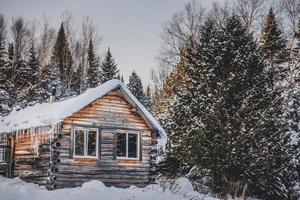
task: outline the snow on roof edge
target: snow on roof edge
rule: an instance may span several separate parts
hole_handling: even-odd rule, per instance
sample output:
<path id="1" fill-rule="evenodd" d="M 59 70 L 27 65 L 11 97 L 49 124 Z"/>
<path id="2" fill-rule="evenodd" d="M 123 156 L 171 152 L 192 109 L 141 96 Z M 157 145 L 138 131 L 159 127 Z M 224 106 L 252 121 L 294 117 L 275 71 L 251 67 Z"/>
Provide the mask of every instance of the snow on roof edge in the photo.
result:
<path id="1" fill-rule="evenodd" d="M 47 103 L 37 104 L 25 108 L 19 111 L 14 111 L 7 116 L 0 119 L 0 133 L 10 132 L 35 127 L 45 126 L 61 122 L 66 118 L 70 116 L 84 107 L 88 105 L 97 99 L 102 97 L 110 91 L 115 89 L 119 87 L 125 92 L 150 122 L 153 128 L 157 129 L 161 137 L 164 141 L 161 143 L 166 143 L 167 138 L 166 134 L 164 130 L 156 119 L 152 115 L 137 99 L 129 90 L 122 81 L 115 79 L 108 81 L 98 87 L 89 89 L 85 92 L 75 97 L 51 103 Z"/>

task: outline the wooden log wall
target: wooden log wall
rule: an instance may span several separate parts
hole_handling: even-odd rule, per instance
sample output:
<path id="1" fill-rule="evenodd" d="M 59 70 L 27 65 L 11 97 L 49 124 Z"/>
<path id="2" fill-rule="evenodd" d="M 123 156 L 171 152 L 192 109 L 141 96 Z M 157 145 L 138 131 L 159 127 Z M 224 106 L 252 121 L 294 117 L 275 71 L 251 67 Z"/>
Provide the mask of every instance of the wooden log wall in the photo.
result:
<path id="1" fill-rule="evenodd" d="M 156 149 L 156 136 L 147 124 L 131 105 L 122 97 L 118 91 L 112 91 L 100 99 L 92 103 L 92 104 L 69 117 L 64 121 L 62 130 L 64 134 L 60 141 L 62 145 L 57 149 L 61 152 L 59 156 L 60 162 L 57 166 L 59 172 L 55 174 L 57 183 L 59 187 L 70 187 L 79 186 L 84 182 L 94 179 L 100 180 L 108 186 L 128 187 L 129 185 L 144 186 L 151 182 L 154 168 L 152 159 Z M 100 132 L 99 145 L 99 154 L 98 158 L 74 158 L 72 155 L 72 129 L 75 127 L 83 127 L 98 128 Z M 115 138 L 117 130 L 126 131 L 135 131 L 141 133 L 141 159 L 137 160 L 125 160 L 117 159 L 115 153 Z"/>
<path id="2" fill-rule="evenodd" d="M 26 133 L 22 133 L 15 137 L 15 143 L 14 168 L 13 172 L 15 177 L 19 177 L 26 181 L 35 183 L 41 185 L 46 185 L 47 171 L 49 167 L 49 133 L 38 133 L 34 134 L 29 132 Z"/>
<path id="3" fill-rule="evenodd" d="M 3 134 L 0 138 L 0 153 L 2 157 L 3 160 L 4 158 L 4 161 L 0 161 L 0 175 L 7 177 L 9 176 L 9 172 L 10 150 L 11 150 L 8 137 L 6 137 L 8 136 Z"/>

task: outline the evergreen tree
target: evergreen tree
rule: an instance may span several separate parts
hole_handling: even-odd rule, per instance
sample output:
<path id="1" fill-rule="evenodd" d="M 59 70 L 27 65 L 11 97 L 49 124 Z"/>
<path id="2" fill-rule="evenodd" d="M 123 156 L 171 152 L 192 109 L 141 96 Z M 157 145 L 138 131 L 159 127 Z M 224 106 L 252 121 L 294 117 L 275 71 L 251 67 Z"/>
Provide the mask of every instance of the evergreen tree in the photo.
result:
<path id="1" fill-rule="evenodd" d="M 92 39 L 90 39 L 88 50 L 88 61 L 87 78 L 87 84 L 88 88 L 93 88 L 98 86 L 99 84 L 99 68 L 98 64 L 94 50 L 93 43 L 92 44 Z"/>
<path id="2" fill-rule="evenodd" d="M 184 68 L 185 59 L 184 56 L 185 50 L 183 47 L 180 52 L 180 58 L 179 62 L 171 72 L 164 82 L 163 85 L 161 93 L 158 97 L 155 98 L 157 102 L 154 102 L 153 109 L 154 112 L 159 115 L 165 112 L 166 112 L 168 105 L 173 101 L 175 94 L 175 90 L 182 89 L 186 88 L 186 76 Z"/>
<path id="3" fill-rule="evenodd" d="M 0 15 L 0 88 L 3 89 L 7 89 L 7 80 L 9 73 L 8 75 L 7 67 L 8 63 L 7 62 L 7 53 L 5 47 L 5 34 L 4 19 L 2 15 Z"/>
<path id="4" fill-rule="evenodd" d="M 0 106 L 0 116 L 4 116 L 10 113 L 11 109 L 11 105 L 9 93 L 5 90 L 0 88 L 0 103 L 1 101 Z"/>
<path id="5" fill-rule="evenodd" d="M 222 28 L 213 26 L 213 21 L 208 20 L 202 28 L 202 34 L 199 45 L 193 42 L 186 48 L 184 68 L 187 76 L 185 89 L 176 90 L 176 98 L 169 108 L 167 114 L 164 118 L 164 126 L 173 145 L 174 155 L 183 163 L 188 163 L 203 169 L 210 170 L 215 191 L 227 193 L 226 188 L 237 184 L 243 188 L 248 184 L 250 193 L 269 199 L 282 199 L 287 198 L 287 188 L 290 188 L 289 182 L 290 154 L 286 139 L 280 127 L 276 122 L 279 113 L 278 99 L 271 88 L 273 87 L 271 78 L 265 72 L 257 50 L 257 46 L 251 34 L 246 31 L 241 22 L 235 15 L 226 19 L 226 25 Z"/>
<path id="6" fill-rule="evenodd" d="M 28 103 L 28 105 L 32 105 L 36 103 L 38 98 L 41 98 L 37 96 L 40 95 L 41 95 L 39 85 L 38 74 L 39 76 L 39 64 L 36 55 L 35 46 L 34 48 L 34 43 L 32 40 L 31 46 L 29 50 L 29 58 L 26 64 L 27 66 L 27 77 L 24 77 L 28 83 L 29 86 L 28 87 L 25 92 L 23 97 L 22 98 L 24 103 L 23 103 L 22 107 L 26 107 Z"/>
<path id="7" fill-rule="evenodd" d="M 283 61 L 287 55 L 285 50 L 286 46 L 286 41 L 283 36 L 281 29 L 280 29 L 276 18 L 272 8 L 271 7 L 267 16 L 266 21 L 263 27 L 260 43 L 260 47 L 262 54 L 264 58 L 267 62 L 267 64 L 272 65 L 276 63 L 279 63 Z"/>
<path id="8" fill-rule="evenodd" d="M 72 78 L 72 94 L 70 95 L 77 95 L 81 93 L 82 93 L 83 89 L 87 89 L 85 88 L 83 88 L 83 83 L 84 81 L 82 80 L 83 74 L 83 69 L 81 65 L 78 65 L 80 66 L 76 69 L 78 70 L 73 71 Z"/>
<path id="9" fill-rule="evenodd" d="M 5 26 L 4 19 L 2 15 L 0 15 L 0 103 L 0 116 L 2 116 L 6 115 L 10 112 L 11 108 L 11 101 L 9 93 L 12 90 L 9 78 L 9 74 L 7 58 L 7 54 L 5 46 L 5 36 L 6 38 L 5 31 Z"/>
<path id="10" fill-rule="evenodd" d="M 35 88 L 35 101 L 39 103 L 48 102 L 50 94 L 51 94 L 51 85 L 57 83 L 58 81 L 58 80 L 54 78 L 59 76 L 52 77 L 57 73 L 51 72 L 53 70 L 52 65 L 47 65 L 43 68 L 40 68 L 39 74 L 39 78 Z"/>
<path id="11" fill-rule="evenodd" d="M 53 54 L 51 58 L 51 69 L 49 69 L 50 74 L 50 79 L 54 81 L 52 84 L 57 85 L 57 89 L 61 95 L 67 95 L 71 88 L 72 72 L 72 59 L 71 52 L 69 48 L 68 41 L 66 36 L 64 26 L 62 22 L 61 24 L 53 50 Z M 58 78 L 54 77 L 58 75 Z"/>
<path id="12" fill-rule="evenodd" d="M 13 104 L 13 103 L 17 97 L 16 96 L 15 85 L 14 87 L 13 80 L 13 67 L 14 51 L 14 47 L 13 43 L 9 43 L 7 53 L 7 63 L 5 68 L 6 80 L 6 90 L 8 93 L 11 99 L 11 104 Z"/>
<path id="13" fill-rule="evenodd" d="M 137 99 L 144 105 L 144 100 L 145 96 L 143 91 L 143 87 L 141 79 L 134 70 L 131 75 L 129 77 L 129 81 L 127 85 L 128 88 Z"/>
<path id="14" fill-rule="evenodd" d="M 149 110 L 153 109 L 152 108 L 152 106 L 151 93 L 149 85 L 148 85 L 146 89 L 144 100 L 143 103 L 144 101 L 144 106 Z"/>
<path id="15" fill-rule="evenodd" d="M 28 72 L 28 73 L 30 76 L 28 81 L 32 84 L 30 85 L 35 85 L 37 81 L 38 77 L 39 65 L 36 55 L 36 52 L 33 41 L 29 50 L 29 59 L 27 63 L 29 71 Z"/>
<path id="16" fill-rule="evenodd" d="M 14 47 L 13 43 L 9 43 L 7 52 L 8 54 L 7 72 L 7 75 L 11 81 L 12 78 L 13 71 L 13 67 L 14 51 Z"/>
<path id="17" fill-rule="evenodd" d="M 291 53 L 291 58 L 288 64 L 288 75 L 286 79 L 287 84 L 285 88 L 285 92 L 286 94 L 283 103 L 283 113 L 281 117 L 281 123 L 285 125 L 285 129 L 286 135 L 290 140 L 290 148 L 295 149 L 296 154 L 292 156 L 291 162 L 293 165 L 293 169 L 290 170 L 293 182 L 297 182 L 300 178 L 300 164 L 298 161 L 300 157 L 300 130 L 298 125 L 300 120 L 300 113 L 299 109 L 300 103 L 300 80 L 299 76 L 300 72 L 300 33 L 300 22 L 299 20 L 298 30 L 295 38 L 296 40 L 296 44 Z"/>
<path id="18" fill-rule="evenodd" d="M 38 75 L 38 64 L 36 56 L 36 54 L 33 41 L 29 50 L 29 58 L 27 62 L 20 59 L 16 68 L 17 80 L 15 81 L 16 85 L 15 89 L 18 93 L 17 98 L 16 105 L 22 108 L 26 107 L 29 103 L 30 103 L 34 104 L 35 100 L 35 91 Z"/>
<path id="19" fill-rule="evenodd" d="M 110 48 L 109 48 L 105 56 L 104 60 L 101 65 L 101 83 L 103 83 L 107 81 L 112 79 L 116 79 L 118 76 L 119 69 L 118 71 L 117 66 L 111 53 Z"/>

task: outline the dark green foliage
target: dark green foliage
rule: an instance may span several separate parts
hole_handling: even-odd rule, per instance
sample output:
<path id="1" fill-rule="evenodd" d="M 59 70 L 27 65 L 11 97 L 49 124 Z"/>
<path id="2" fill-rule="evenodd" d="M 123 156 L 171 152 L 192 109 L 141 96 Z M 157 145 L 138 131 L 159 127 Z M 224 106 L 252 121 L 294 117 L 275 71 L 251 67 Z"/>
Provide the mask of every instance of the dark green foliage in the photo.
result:
<path id="1" fill-rule="evenodd" d="M 283 36 L 282 32 L 280 28 L 272 8 L 270 8 L 267 18 L 262 31 L 260 43 L 260 48 L 263 56 L 265 60 L 267 60 L 269 64 L 279 63 L 285 60 L 287 55 L 285 50 L 286 46 L 286 41 Z"/>
<path id="2" fill-rule="evenodd" d="M 38 77 L 39 65 L 38 60 L 37 62 L 36 52 L 35 48 L 33 42 L 29 50 L 29 59 L 27 63 L 27 64 L 29 67 L 30 73 L 29 71 L 30 75 L 30 79 L 32 80 L 29 80 L 32 85 L 34 85 L 36 82 Z"/>
<path id="3" fill-rule="evenodd" d="M 151 87 L 147 86 L 146 91 L 144 97 L 144 106 L 149 110 L 151 110 L 152 105 L 152 101 L 150 88 Z"/>
<path id="4" fill-rule="evenodd" d="M 161 174 L 170 178 L 174 178 L 186 175 L 189 171 L 191 167 L 187 164 L 183 163 L 169 150 L 168 150 L 160 157 L 161 161 L 157 163 L 156 169 L 159 174 Z"/>
<path id="5" fill-rule="evenodd" d="M 227 19 L 224 27 L 215 27 L 213 20 L 208 20 L 202 28 L 203 32 L 198 45 L 192 40 L 185 49 L 185 68 L 187 76 L 187 90 L 177 89 L 175 99 L 169 109 L 164 121 L 164 126 L 168 133 L 174 148 L 174 154 L 181 162 L 190 164 L 210 171 L 213 179 L 213 185 L 216 192 L 227 193 L 226 188 L 230 187 L 236 183 L 240 183 L 244 186 L 248 184 L 250 193 L 268 199 L 287 199 L 289 177 L 290 155 L 287 140 L 280 125 L 276 120 L 280 113 L 280 100 L 273 90 L 273 80 L 265 70 L 260 58 L 253 36 L 246 31 L 241 22 L 235 15 Z"/>
<path id="6" fill-rule="evenodd" d="M 134 70 L 131 75 L 129 77 L 129 81 L 127 85 L 128 88 L 137 99 L 143 104 L 144 104 L 144 100 L 145 96 L 144 94 L 143 87 L 141 79 Z"/>
<path id="7" fill-rule="evenodd" d="M 100 73 L 101 79 L 101 83 L 103 83 L 107 81 L 112 79 L 116 79 L 118 78 L 118 74 L 119 70 L 118 71 L 117 66 L 111 53 L 110 48 L 109 48 L 101 65 L 101 75 Z"/>
<path id="8" fill-rule="evenodd" d="M 62 95 L 67 95 L 68 92 L 70 92 L 71 88 L 72 73 L 73 73 L 72 69 L 72 65 L 73 63 L 71 53 L 63 24 L 62 22 L 57 36 L 57 37 L 53 50 L 51 60 L 51 67 L 49 70 L 50 74 L 49 78 L 52 82 L 51 85 L 57 85 L 57 88 L 61 96 Z"/>
<path id="9" fill-rule="evenodd" d="M 92 39 L 90 39 L 88 51 L 88 62 L 87 79 L 87 87 L 89 88 L 93 88 L 99 85 L 99 67 L 94 50 L 93 43 L 92 44 Z"/>

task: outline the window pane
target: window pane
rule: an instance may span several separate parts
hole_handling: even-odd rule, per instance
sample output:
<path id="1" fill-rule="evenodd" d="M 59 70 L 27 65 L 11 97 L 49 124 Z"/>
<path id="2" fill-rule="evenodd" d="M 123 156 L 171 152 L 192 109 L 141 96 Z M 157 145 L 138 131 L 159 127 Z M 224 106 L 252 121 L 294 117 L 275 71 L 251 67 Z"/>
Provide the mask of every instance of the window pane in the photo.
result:
<path id="1" fill-rule="evenodd" d="M 126 134 L 122 133 L 117 133 L 117 156 L 120 157 L 126 157 Z"/>
<path id="2" fill-rule="evenodd" d="M 75 155 L 82 156 L 84 155 L 84 131 L 82 130 L 75 130 Z"/>
<path id="3" fill-rule="evenodd" d="M 5 160 L 5 156 L 4 158 L 5 152 L 4 148 L 0 148 L 0 162 L 4 162 Z"/>
<path id="4" fill-rule="evenodd" d="M 128 134 L 128 157 L 133 158 L 137 158 L 137 154 L 138 148 L 137 150 L 138 142 L 138 135 L 136 134 Z"/>
<path id="5" fill-rule="evenodd" d="M 97 136 L 97 132 L 95 131 L 89 131 L 88 134 L 88 156 L 96 156 L 96 148 Z"/>

